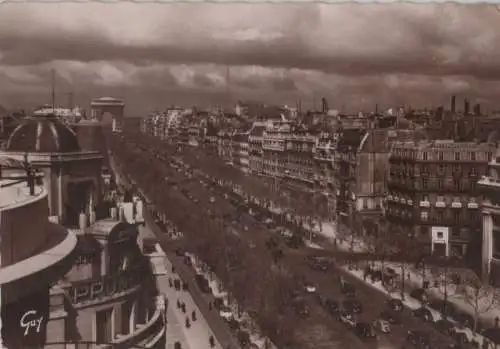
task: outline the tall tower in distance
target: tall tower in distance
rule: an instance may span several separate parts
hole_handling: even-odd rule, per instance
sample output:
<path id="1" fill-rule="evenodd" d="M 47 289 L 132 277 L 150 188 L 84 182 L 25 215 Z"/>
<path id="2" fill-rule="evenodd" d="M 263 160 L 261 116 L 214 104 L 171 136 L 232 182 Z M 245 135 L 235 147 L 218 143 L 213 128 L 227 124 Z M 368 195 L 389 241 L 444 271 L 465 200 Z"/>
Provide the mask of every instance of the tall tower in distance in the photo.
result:
<path id="1" fill-rule="evenodd" d="M 451 98 L 451 112 L 454 113 L 455 113 L 456 109 L 456 97 L 454 94 Z"/>

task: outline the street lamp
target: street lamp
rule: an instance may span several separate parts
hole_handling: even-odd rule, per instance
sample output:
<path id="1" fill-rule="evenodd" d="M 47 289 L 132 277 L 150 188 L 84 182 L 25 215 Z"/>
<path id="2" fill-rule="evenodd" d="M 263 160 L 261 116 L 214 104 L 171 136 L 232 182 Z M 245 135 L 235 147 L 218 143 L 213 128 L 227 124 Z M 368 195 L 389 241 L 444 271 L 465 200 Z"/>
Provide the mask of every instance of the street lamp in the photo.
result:
<path id="1" fill-rule="evenodd" d="M 168 299 L 164 293 L 160 293 L 162 294 L 157 298 L 157 306 L 160 311 L 162 311 L 164 326 L 164 331 L 165 343 L 167 340 L 167 315 Z"/>

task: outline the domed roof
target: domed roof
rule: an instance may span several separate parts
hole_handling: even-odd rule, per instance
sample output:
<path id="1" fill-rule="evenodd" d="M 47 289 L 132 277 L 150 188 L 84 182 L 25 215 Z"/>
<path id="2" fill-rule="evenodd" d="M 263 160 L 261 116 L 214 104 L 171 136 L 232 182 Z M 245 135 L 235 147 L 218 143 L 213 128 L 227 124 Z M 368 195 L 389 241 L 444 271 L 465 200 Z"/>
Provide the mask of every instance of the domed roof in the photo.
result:
<path id="1" fill-rule="evenodd" d="M 35 116 L 24 118 L 21 123 L 11 134 L 8 140 L 6 148 L 7 151 L 28 152 L 53 153 L 60 153 L 79 152 L 80 150 L 76 134 L 72 129 L 64 124 L 56 117 L 52 115 L 45 115 L 41 116 Z"/>

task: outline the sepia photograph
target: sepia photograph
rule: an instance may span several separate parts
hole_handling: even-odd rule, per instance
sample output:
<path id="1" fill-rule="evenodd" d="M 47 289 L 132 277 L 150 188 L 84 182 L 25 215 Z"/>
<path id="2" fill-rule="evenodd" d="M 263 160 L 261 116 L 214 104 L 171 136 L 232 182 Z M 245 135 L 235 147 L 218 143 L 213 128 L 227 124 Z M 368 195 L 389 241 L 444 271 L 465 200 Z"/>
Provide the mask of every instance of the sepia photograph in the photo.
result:
<path id="1" fill-rule="evenodd" d="M 0 349 L 498 349 L 500 342 L 500 5 L 448 3 L 331 3 L 79 2 L 4 2 L 0 6 Z"/>

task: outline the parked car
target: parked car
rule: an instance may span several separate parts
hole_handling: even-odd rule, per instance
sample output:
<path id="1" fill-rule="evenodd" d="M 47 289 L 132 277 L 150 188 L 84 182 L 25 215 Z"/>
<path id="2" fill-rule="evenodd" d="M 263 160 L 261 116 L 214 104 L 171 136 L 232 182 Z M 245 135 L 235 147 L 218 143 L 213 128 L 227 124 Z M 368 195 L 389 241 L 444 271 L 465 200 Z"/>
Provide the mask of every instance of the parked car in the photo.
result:
<path id="1" fill-rule="evenodd" d="M 354 328 L 356 326 L 356 322 L 352 314 L 346 311 L 342 311 L 339 315 L 339 321 L 343 323 L 345 325 L 350 328 Z"/>
<path id="2" fill-rule="evenodd" d="M 393 298 L 387 301 L 387 303 L 388 307 L 392 310 L 398 312 L 402 312 L 404 308 L 404 305 L 401 299 Z"/>
<path id="3" fill-rule="evenodd" d="M 214 299 L 213 304 L 216 309 L 220 310 L 224 305 L 224 299 L 220 297 L 214 297 Z"/>
<path id="4" fill-rule="evenodd" d="M 381 312 L 380 317 L 381 319 L 386 321 L 393 325 L 399 325 L 402 323 L 401 318 L 399 314 L 393 311 L 389 310 L 385 310 Z"/>
<path id="5" fill-rule="evenodd" d="M 455 317 L 459 312 L 455 305 L 448 301 L 440 300 L 432 300 L 428 302 L 428 306 L 433 309 L 446 316 L 447 317 Z"/>
<path id="6" fill-rule="evenodd" d="M 422 349 L 431 349 L 431 345 L 429 336 L 425 333 L 421 331 L 413 330 L 409 330 L 407 336 L 407 340 L 417 348 Z"/>
<path id="7" fill-rule="evenodd" d="M 341 290 L 344 295 L 345 296 L 349 298 L 355 298 L 356 296 L 356 290 L 354 286 L 346 282 L 342 282 L 344 283 L 341 283 Z"/>
<path id="8" fill-rule="evenodd" d="M 421 303 L 425 303 L 427 302 L 429 298 L 426 292 L 423 288 L 417 288 L 419 289 L 415 289 L 410 292 L 410 297 L 411 297 L 421 302 Z"/>
<path id="9" fill-rule="evenodd" d="M 297 315 L 304 318 L 309 316 L 309 308 L 307 304 L 304 299 L 300 298 L 298 298 L 294 301 L 293 306 L 294 310 Z"/>
<path id="10" fill-rule="evenodd" d="M 382 333 L 390 333 L 391 331 L 390 323 L 387 321 L 383 319 L 378 319 L 373 322 L 373 326 L 374 328 Z"/>
<path id="11" fill-rule="evenodd" d="M 444 319 L 440 319 L 435 322 L 435 326 L 438 331 L 446 335 L 452 335 L 455 331 L 455 329 L 454 325 L 451 321 Z"/>
<path id="12" fill-rule="evenodd" d="M 363 310 L 363 308 L 362 304 L 359 300 L 355 299 L 347 299 L 342 302 L 342 308 L 350 313 L 355 314 L 361 314 Z"/>
<path id="13" fill-rule="evenodd" d="M 178 292 L 181 288 L 181 281 L 179 279 L 175 279 L 174 282 L 174 287 Z"/>
<path id="14" fill-rule="evenodd" d="M 474 323 L 474 319 L 471 315 L 464 312 L 457 311 L 454 316 L 453 318 L 460 324 L 467 327 L 472 328 Z"/>
<path id="15" fill-rule="evenodd" d="M 374 328 L 371 324 L 362 322 L 360 322 L 356 324 L 355 329 L 357 335 L 363 339 L 368 340 L 372 339 L 370 340 L 376 339 L 376 333 Z"/>
<path id="16" fill-rule="evenodd" d="M 234 331 L 238 331 L 240 328 L 240 324 L 236 319 L 232 318 L 224 318 L 224 319 L 228 326 L 230 330 Z"/>
<path id="17" fill-rule="evenodd" d="M 237 336 L 238 343 L 243 347 L 244 347 L 250 344 L 250 336 L 248 332 L 239 330 L 241 331 L 238 331 Z"/>
<path id="18" fill-rule="evenodd" d="M 219 311 L 219 315 L 224 319 L 225 319 L 229 320 L 234 318 L 233 315 L 231 308 L 230 308 L 226 306 L 222 306 Z"/>
<path id="19" fill-rule="evenodd" d="M 181 249 L 176 249 L 175 252 L 176 255 L 180 257 L 184 256 L 184 251 Z"/>
<path id="20" fill-rule="evenodd" d="M 338 313 L 340 311 L 339 302 L 335 300 L 331 299 L 326 299 L 324 303 L 324 307 L 328 310 L 329 313 L 333 315 Z"/>
<path id="21" fill-rule="evenodd" d="M 297 249 L 304 246 L 304 242 L 302 237 L 295 234 L 291 237 L 287 238 L 285 238 L 285 242 L 288 247 L 293 249 Z"/>
<path id="22" fill-rule="evenodd" d="M 464 332 L 453 328 L 453 330 L 449 332 L 451 336 L 456 343 L 463 346 L 470 344 L 469 338 L 467 334 Z"/>
<path id="23" fill-rule="evenodd" d="M 317 291 L 317 287 L 314 284 L 310 283 L 306 283 L 304 286 L 307 293 L 315 293 Z"/>
<path id="24" fill-rule="evenodd" d="M 427 322 L 433 322 L 434 320 L 432 313 L 427 309 L 425 307 L 421 307 L 412 311 L 412 315 Z"/>

